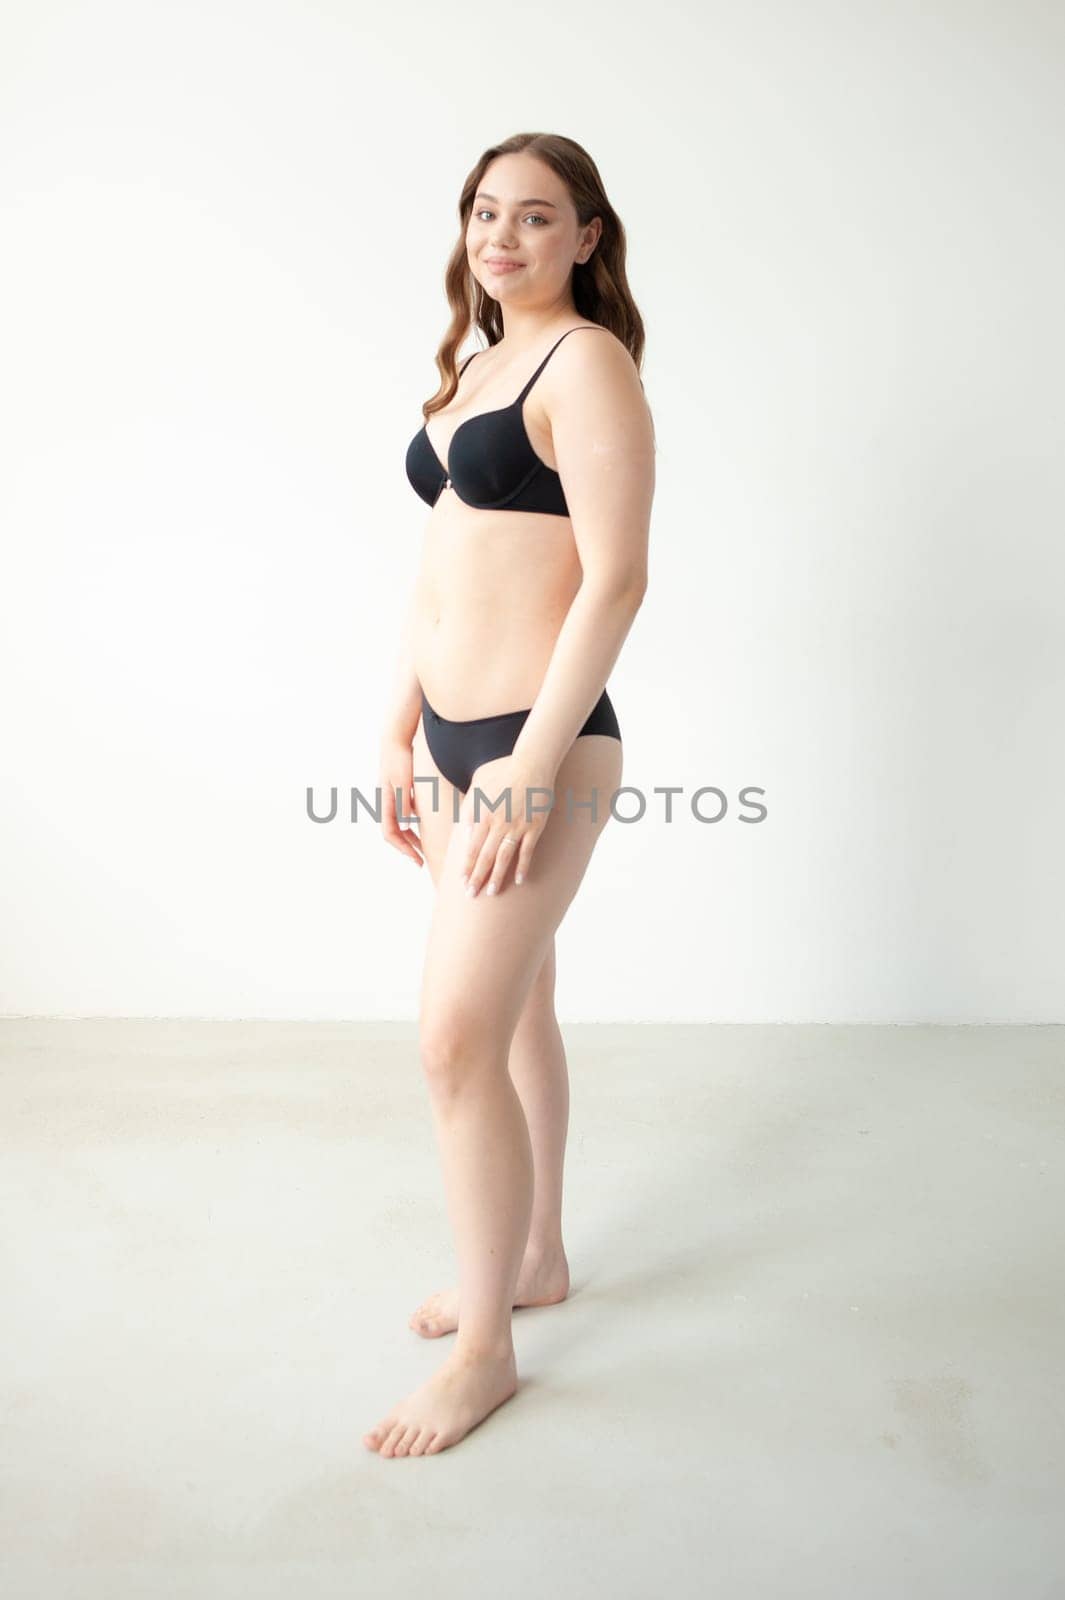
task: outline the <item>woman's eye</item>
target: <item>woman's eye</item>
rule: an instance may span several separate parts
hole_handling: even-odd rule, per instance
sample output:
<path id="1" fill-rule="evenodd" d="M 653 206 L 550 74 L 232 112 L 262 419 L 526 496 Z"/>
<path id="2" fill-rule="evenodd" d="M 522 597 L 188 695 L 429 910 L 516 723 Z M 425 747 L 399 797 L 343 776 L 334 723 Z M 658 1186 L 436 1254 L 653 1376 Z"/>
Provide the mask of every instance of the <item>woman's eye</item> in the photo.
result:
<path id="1" fill-rule="evenodd" d="M 546 225 L 547 219 L 540 214 L 529 213 L 526 218 L 536 218 L 537 221 Z M 477 221 L 484 217 L 494 215 L 488 210 L 481 210 L 475 214 Z"/>

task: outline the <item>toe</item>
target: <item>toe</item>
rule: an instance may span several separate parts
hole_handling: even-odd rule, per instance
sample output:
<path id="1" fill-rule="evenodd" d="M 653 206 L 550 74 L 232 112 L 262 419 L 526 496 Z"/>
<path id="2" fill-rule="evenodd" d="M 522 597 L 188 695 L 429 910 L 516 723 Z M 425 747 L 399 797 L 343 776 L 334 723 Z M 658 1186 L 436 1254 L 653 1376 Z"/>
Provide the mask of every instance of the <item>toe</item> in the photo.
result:
<path id="1" fill-rule="evenodd" d="M 410 1445 L 409 1454 L 413 1456 L 419 1456 L 424 1453 L 427 1441 L 431 1435 L 428 1430 L 422 1429 L 418 1433 Z"/>
<path id="2" fill-rule="evenodd" d="M 418 1431 L 416 1427 L 407 1427 L 397 1440 L 394 1453 L 398 1456 L 406 1456 L 409 1452 L 410 1444 L 417 1435 Z"/>
<path id="3" fill-rule="evenodd" d="M 405 1424 L 398 1423 L 390 1429 L 382 1444 L 380 1454 L 388 1456 L 395 1455 L 395 1447 L 405 1428 Z"/>

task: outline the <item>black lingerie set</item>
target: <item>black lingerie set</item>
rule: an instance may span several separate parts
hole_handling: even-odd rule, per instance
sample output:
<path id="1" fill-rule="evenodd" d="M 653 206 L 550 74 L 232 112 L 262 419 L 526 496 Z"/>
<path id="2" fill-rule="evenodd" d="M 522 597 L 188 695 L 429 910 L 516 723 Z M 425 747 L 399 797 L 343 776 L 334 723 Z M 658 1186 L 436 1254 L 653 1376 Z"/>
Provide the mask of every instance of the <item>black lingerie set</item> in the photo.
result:
<path id="1" fill-rule="evenodd" d="M 522 404 L 558 344 L 576 327 L 559 337 L 512 405 L 475 415 L 460 424 L 451 439 L 447 467 L 441 463 L 423 426 L 407 448 L 406 475 L 418 495 L 432 507 L 444 490 L 452 490 L 464 504 L 479 509 L 533 512 L 569 516 L 560 476 L 535 453 L 524 424 Z M 476 719 L 454 720 L 441 717 L 432 708 L 422 690 L 422 711 L 426 742 L 436 765 L 450 783 L 466 794 L 474 771 L 483 763 L 511 753 L 531 707 Z M 603 734 L 622 739 L 613 705 L 605 688 L 577 736 Z M 462 366 L 459 377 L 475 356 L 477 351 Z"/>

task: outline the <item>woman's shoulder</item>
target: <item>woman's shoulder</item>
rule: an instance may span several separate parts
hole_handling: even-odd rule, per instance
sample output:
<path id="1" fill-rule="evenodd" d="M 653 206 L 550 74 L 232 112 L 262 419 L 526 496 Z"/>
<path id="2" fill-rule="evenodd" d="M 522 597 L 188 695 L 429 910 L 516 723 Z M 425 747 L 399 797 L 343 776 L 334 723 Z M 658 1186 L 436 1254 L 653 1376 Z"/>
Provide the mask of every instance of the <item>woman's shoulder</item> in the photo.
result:
<path id="1" fill-rule="evenodd" d="M 579 379 L 581 374 L 600 374 L 607 380 L 638 375 L 634 360 L 626 344 L 610 328 L 590 320 L 575 325 L 561 336 L 554 349 L 545 371 L 545 377 L 555 368 L 555 381 L 564 385 L 567 376 Z M 571 333 L 579 333 L 585 330 L 596 330 L 596 338 L 566 337 Z"/>

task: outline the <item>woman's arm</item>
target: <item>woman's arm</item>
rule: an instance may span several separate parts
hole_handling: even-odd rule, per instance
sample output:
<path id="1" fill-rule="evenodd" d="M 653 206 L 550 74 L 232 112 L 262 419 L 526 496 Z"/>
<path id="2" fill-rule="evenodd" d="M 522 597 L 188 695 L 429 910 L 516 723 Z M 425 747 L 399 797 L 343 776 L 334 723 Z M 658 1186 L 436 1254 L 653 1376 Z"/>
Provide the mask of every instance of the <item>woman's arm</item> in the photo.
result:
<path id="1" fill-rule="evenodd" d="M 646 584 L 641 580 L 625 581 L 619 577 L 614 584 L 585 578 L 561 627 L 539 694 L 515 744 L 513 755 L 533 784 L 552 787 L 562 761 L 602 693 L 642 601 Z"/>
<path id="2" fill-rule="evenodd" d="M 420 683 L 414 668 L 413 657 L 414 622 L 417 600 L 416 589 L 411 595 L 404 617 L 401 634 L 401 642 L 383 722 L 381 741 L 382 748 L 395 744 L 408 745 L 412 743 L 422 711 Z"/>
<path id="3" fill-rule="evenodd" d="M 619 339 L 567 340 L 548 369 L 552 383 L 543 387 L 554 449 L 583 573 L 582 583 L 561 628 L 539 692 L 512 752 L 522 769 L 536 774 L 532 781 L 551 786 L 562 761 L 603 690 L 646 591 L 650 516 L 655 480 L 653 425 L 635 363 Z"/>
<path id="4" fill-rule="evenodd" d="M 419 833 L 409 826 L 401 826 L 401 819 L 409 820 L 408 813 L 416 814 L 416 799 L 413 782 L 413 740 L 421 712 L 421 689 L 413 665 L 413 624 L 416 601 L 416 590 L 407 607 L 401 632 L 401 645 L 381 734 L 379 779 L 382 831 L 385 840 L 420 866 L 424 864 Z"/>

